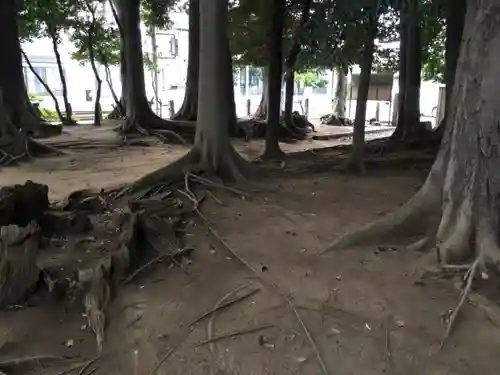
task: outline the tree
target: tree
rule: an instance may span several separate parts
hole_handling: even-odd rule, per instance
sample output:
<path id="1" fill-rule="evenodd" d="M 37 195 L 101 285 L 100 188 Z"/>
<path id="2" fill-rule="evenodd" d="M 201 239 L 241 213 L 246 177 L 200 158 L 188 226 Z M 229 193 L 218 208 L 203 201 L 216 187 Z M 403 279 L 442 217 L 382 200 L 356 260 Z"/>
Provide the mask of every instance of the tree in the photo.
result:
<path id="1" fill-rule="evenodd" d="M 269 51 L 274 51 L 270 56 L 268 70 L 268 84 L 267 91 L 268 101 L 267 122 L 265 144 L 265 149 L 263 157 L 269 159 L 283 157 L 283 153 L 278 143 L 281 124 L 280 119 L 281 108 L 282 64 L 283 45 L 282 44 L 283 38 L 284 16 L 286 8 L 285 0 L 273 0 L 272 7 L 272 20 L 271 27 L 269 31 L 269 41 L 268 45 Z"/>
<path id="2" fill-rule="evenodd" d="M 97 8 L 100 4 L 96 3 L 91 0 L 81 0 L 73 3 L 73 12 L 72 31 L 71 39 L 77 50 L 72 56 L 74 59 L 79 60 L 82 65 L 87 61 L 90 63 L 96 82 L 96 91 L 94 109 L 94 126 L 101 126 L 102 112 L 100 104 L 100 99 L 102 87 L 102 81 L 97 64 L 98 55 L 105 58 L 104 52 L 98 53 L 99 50 L 104 51 L 103 47 L 98 46 L 105 43 L 105 39 L 110 33 L 106 30 L 104 25 L 105 21 L 104 17 L 96 14 Z"/>
<path id="3" fill-rule="evenodd" d="M 398 113 L 399 117 L 396 129 L 392 136 L 393 140 L 405 140 L 415 139 L 421 137 L 425 131 L 420 122 L 420 95 L 422 55 L 421 50 L 422 46 L 421 31 L 421 1 L 403 0 L 401 3 L 401 26 L 400 71 L 399 108 Z"/>
<path id="4" fill-rule="evenodd" d="M 1 46 L 4 53 L 2 60 L 2 69 L 0 69 L 0 91 L 1 95 L 0 107 L 2 107 L 2 118 L 0 118 L 0 139 L 5 137 L 5 143 L 10 138 L 15 136 L 16 129 L 21 129 L 29 133 L 35 133 L 41 130 L 42 124 L 41 120 L 32 107 L 29 102 L 25 86 L 24 77 L 22 69 L 22 63 L 20 42 L 18 32 L 17 15 L 18 13 L 17 2 L 12 0 L 0 2 L 0 28 L 2 37 Z"/>
<path id="5" fill-rule="evenodd" d="M 66 78 L 59 50 L 59 46 L 62 40 L 61 34 L 69 29 L 72 9 L 68 2 L 60 0 L 35 0 L 23 2 L 23 8 L 20 14 L 19 20 L 20 24 L 20 31 L 22 40 L 30 41 L 36 38 L 48 37 L 51 41 L 54 54 L 57 63 L 59 76 L 60 77 L 65 113 L 61 120 L 62 124 L 74 124 L 75 122 L 72 118 L 72 109 L 68 97 L 68 92 Z M 51 90 L 48 90 L 55 101 L 57 101 Z M 43 85 L 48 87 L 41 79 L 37 77 Z M 59 109 L 58 114 L 62 114 Z M 58 107 L 58 103 L 56 103 L 56 108 Z"/>
<path id="6" fill-rule="evenodd" d="M 436 160 L 423 186 L 408 202 L 393 213 L 350 234 L 346 235 L 330 246 L 328 250 L 373 243 L 395 234 L 409 233 L 421 235 L 422 239 L 412 245 L 411 249 L 436 247 L 440 262 L 444 264 L 463 261 L 471 257 L 478 257 L 474 266 L 488 262 L 498 266 L 500 255 L 498 239 L 499 229 L 499 199 L 500 181 L 497 177 L 500 162 L 497 151 L 500 143 L 498 124 L 500 120 L 500 108 L 497 102 L 500 92 L 500 88 L 496 83 L 500 74 L 498 59 L 500 55 L 500 6 L 495 0 L 468 0 L 463 43 L 461 48 L 445 135 Z"/>
<path id="7" fill-rule="evenodd" d="M 198 88 L 199 56 L 200 20 L 199 7 L 200 0 L 189 0 L 189 35 L 188 60 L 186 85 L 183 102 L 178 112 L 174 115 L 174 119 L 188 121 L 196 121 L 198 102 Z"/>
<path id="8" fill-rule="evenodd" d="M 122 84 L 127 120 L 123 127 L 124 133 L 138 131 L 142 133 L 151 133 L 149 132 L 161 133 L 168 137 L 174 137 L 173 140 L 180 141 L 177 132 L 191 137 L 195 131 L 193 127 L 171 121 L 164 120 L 153 113 L 149 105 L 146 95 L 144 75 L 144 66 L 142 46 L 142 41 L 140 29 L 140 15 L 139 0 L 116 0 L 117 13 L 120 27 L 123 31 L 122 48 L 124 55 L 124 75 Z M 152 3 L 158 11 L 172 5 L 168 2 L 156 2 Z M 156 21 L 161 15 L 156 16 L 154 12 L 153 17 Z"/>
<path id="9" fill-rule="evenodd" d="M 352 153 L 346 163 L 345 169 L 360 173 L 365 172 L 364 159 L 365 127 L 366 117 L 366 112 L 373 61 L 374 48 L 378 27 L 378 18 L 381 10 L 378 1 L 375 6 L 369 7 L 363 9 L 365 14 L 365 38 L 361 64 L 361 70 L 358 88 L 358 94 L 356 104 L 353 139 Z"/>
<path id="10" fill-rule="evenodd" d="M 230 54 L 227 41 L 228 29 L 228 0 L 205 0 L 200 2 L 200 60 L 199 83 L 199 97 L 196 132 L 194 146 L 189 153 L 177 161 L 140 179 L 130 189 L 134 191 L 141 190 L 155 184 L 168 180 L 182 177 L 186 170 L 195 169 L 200 169 L 226 180 L 242 179 L 247 174 L 250 166 L 235 150 L 230 143 L 229 128 L 236 120 L 227 100 L 228 87 L 227 82 L 232 80 L 232 73 L 231 60 L 227 58 Z"/>

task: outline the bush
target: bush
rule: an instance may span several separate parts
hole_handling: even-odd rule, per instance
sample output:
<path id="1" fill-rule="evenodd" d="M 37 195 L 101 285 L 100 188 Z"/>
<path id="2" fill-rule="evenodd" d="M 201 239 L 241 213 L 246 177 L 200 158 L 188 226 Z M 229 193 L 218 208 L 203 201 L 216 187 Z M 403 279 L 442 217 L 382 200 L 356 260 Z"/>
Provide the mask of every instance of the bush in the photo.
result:
<path id="1" fill-rule="evenodd" d="M 41 96 L 35 93 L 28 93 L 28 98 L 35 108 L 39 113 L 42 119 L 49 121 L 59 121 L 59 117 L 56 111 L 52 109 L 41 107 L 40 106 L 43 100 Z"/>

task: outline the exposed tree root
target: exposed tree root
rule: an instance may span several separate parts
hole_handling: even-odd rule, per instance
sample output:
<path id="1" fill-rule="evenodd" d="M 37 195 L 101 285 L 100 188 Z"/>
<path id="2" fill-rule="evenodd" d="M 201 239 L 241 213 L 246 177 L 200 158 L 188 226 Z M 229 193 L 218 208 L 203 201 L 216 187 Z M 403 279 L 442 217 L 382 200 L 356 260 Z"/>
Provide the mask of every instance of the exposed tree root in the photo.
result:
<path id="1" fill-rule="evenodd" d="M 329 245 L 320 253 L 325 253 L 335 250 L 373 244 L 386 238 L 390 235 L 405 233 L 406 234 L 418 234 L 427 233 L 433 225 L 439 218 L 441 199 L 441 191 L 444 181 L 444 175 L 442 168 L 448 160 L 448 151 L 439 154 L 437 159 L 426 181 L 422 187 L 409 201 L 392 213 L 372 223 L 366 225 L 358 230 L 343 236 Z"/>
<path id="2" fill-rule="evenodd" d="M 337 115 L 333 114 L 328 114 L 320 117 L 320 119 L 321 123 L 325 125 L 340 126 L 351 126 L 353 125 L 352 121 L 348 118 L 344 117 L 338 117 Z"/>
<path id="3" fill-rule="evenodd" d="M 158 137 L 163 141 L 176 142 L 183 144 L 188 144 L 187 140 L 194 140 L 196 124 L 188 121 L 175 121 L 162 119 L 150 111 L 149 110 L 145 116 L 134 118 L 127 118 L 126 123 L 122 126 L 121 130 L 123 134 L 139 133 L 145 135 L 154 135 Z"/>
<path id="4" fill-rule="evenodd" d="M 58 155 L 65 155 L 66 153 L 53 147 L 34 140 L 22 132 L 18 132 L 13 136 L 0 138 L 0 166 L 9 166 L 27 158 L 32 159 L 37 156 Z"/>

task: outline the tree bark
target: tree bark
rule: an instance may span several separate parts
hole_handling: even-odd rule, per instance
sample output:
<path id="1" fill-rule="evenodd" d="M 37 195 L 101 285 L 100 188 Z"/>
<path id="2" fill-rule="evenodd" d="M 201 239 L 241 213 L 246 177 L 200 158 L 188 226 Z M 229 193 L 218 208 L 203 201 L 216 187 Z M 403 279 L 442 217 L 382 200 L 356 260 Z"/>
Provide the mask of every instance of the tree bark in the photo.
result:
<path id="1" fill-rule="evenodd" d="M 62 89 L 63 100 L 65 108 L 65 116 L 62 120 L 63 125 L 69 125 L 77 123 L 72 118 L 72 108 L 69 102 L 68 97 L 68 92 L 66 79 L 62 63 L 60 54 L 58 48 L 58 37 L 56 31 L 51 31 L 50 33 L 54 54 L 55 55 L 58 68 L 58 72 L 60 77 Z"/>
<path id="2" fill-rule="evenodd" d="M 156 115 L 150 108 L 146 95 L 144 73 L 144 67 L 140 23 L 139 0 L 116 0 L 117 9 L 117 13 L 124 36 L 122 40 L 122 49 L 124 53 L 124 65 L 123 96 L 126 112 L 126 122 L 122 130 L 125 132 L 138 132 L 145 133 L 165 131 L 168 132 L 165 136 L 170 137 L 174 131 L 190 137 L 194 135 L 194 126 L 188 126 L 171 121 L 164 120 Z M 180 136 L 176 135 L 173 140 L 178 141 Z"/>
<path id="3" fill-rule="evenodd" d="M 17 2 L 13 0 L 0 1 L 0 25 L 1 45 L 3 53 L 2 64 L 0 71 L 0 90 L 2 94 L 5 117 L 19 129 L 24 130 L 29 133 L 36 133 L 40 131 L 43 123 L 40 118 L 31 107 L 26 90 L 22 66 L 21 48 L 19 40 L 17 18 L 18 11 L 17 6 Z M 0 128 L 7 125 L 3 123 L 0 123 Z"/>
<path id="4" fill-rule="evenodd" d="M 400 109 L 397 127 L 392 137 L 393 140 L 401 140 L 405 141 L 422 137 L 425 131 L 420 122 L 420 95 L 422 56 L 421 35 L 421 16 L 419 2 L 407 0 L 402 3 L 402 35 L 406 40 L 406 44 L 404 52 L 406 56 L 404 61 L 405 65 L 403 89 L 403 93 L 400 99 Z"/>
<path id="5" fill-rule="evenodd" d="M 333 113 L 335 115 L 339 118 L 345 118 L 346 100 L 347 78 L 347 70 L 344 66 L 340 66 L 336 68 L 337 81 L 335 91 L 335 100 L 334 104 Z"/>
<path id="6" fill-rule="evenodd" d="M 268 114 L 269 92 L 269 72 L 268 74 L 269 68 L 265 66 L 262 70 L 263 89 L 260 102 L 258 107 L 252 117 L 254 120 L 261 121 L 266 121 Z M 271 50 L 276 51 L 275 48 Z M 273 58 L 275 57 L 273 54 Z"/>
<path id="7" fill-rule="evenodd" d="M 278 158 L 284 156 L 279 144 L 279 138 L 281 125 L 280 121 L 281 113 L 281 95 L 282 81 L 283 59 L 283 37 L 284 17 L 286 6 L 285 0 L 273 0 L 272 5 L 272 21 L 269 40 L 269 51 L 273 51 L 269 55 L 268 78 L 267 76 L 268 86 L 263 88 L 267 92 L 269 103 L 267 117 L 264 158 Z M 265 91 L 262 95 L 266 95 Z"/>
<path id="8" fill-rule="evenodd" d="M 374 46 L 374 42 L 377 35 L 378 25 L 378 9 L 372 9 L 369 14 L 365 34 L 365 38 L 361 64 L 361 68 L 356 105 L 355 119 L 354 123 L 352 152 L 345 166 L 345 169 L 359 173 L 365 173 L 364 158 L 365 134 L 366 110 L 373 62 Z"/>
<path id="9" fill-rule="evenodd" d="M 188 121 L 196 121 L 198 101 L 199 62 L 200 34 L 200 21 L 199 4 L 200 0 L 190 0 L 189 5 L 189 44 L 188 61 L 186 86 L 183 103 L 180 109 L 175 115 L 173 119 Z"/>
<path id="10" fill-rule="evenodd" d="M 497 128 L 500 121 L 500 110 L 497 99 L 500 95 L 500 87 L 497 83 L 500 72 L 500 6 L 496 0 L 468 0 L 463 42 L 460 53 L 445 134 L 439 154 L 425 183 L 412 199 L 392 214 L 343 237 L 330 246 L 328 250 L 377 242 L 389 235 L 415 233 L 424 235 L 423 239 L 413 244 L 422 247 L 437 247 L 440 261 L 445 263 L 462 261 L 471 257 L 479 257 L 481 261 L 490 262 L 497 267 L 500 261 L 499 243 L 500 179 L 498 175 L 500 168 L 500 133 Z"/>

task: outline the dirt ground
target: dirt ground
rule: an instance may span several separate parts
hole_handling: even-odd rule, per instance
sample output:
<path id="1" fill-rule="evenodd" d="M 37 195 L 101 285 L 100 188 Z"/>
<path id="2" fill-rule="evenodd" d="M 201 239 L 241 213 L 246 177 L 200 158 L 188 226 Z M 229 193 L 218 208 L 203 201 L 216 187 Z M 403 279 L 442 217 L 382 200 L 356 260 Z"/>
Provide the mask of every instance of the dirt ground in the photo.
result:
<path id="1" fill-rule="evenodd" d="M 240 187 L 252 196 L 246 199 L 226 191 L 213 191 L 218 200 L 207 199 L 202 208 L 214 231 L 267 282 L 262 282 L 227 251 L 202 222 L 197 220 L 190 235 L 196 249 L 189 260 L 178 267 L 160 263 L 148 269 L 131 283 L 120 289 L 110 308 L 104 355 L 84 369 L 86 361 L 96 358 L 95 338 L 90 331 L 81 329 L 86 321 L 78 308 L 65 309 L 59 304 L 42 303 L 18 310 L 0 312 L 0 361 L 19 356 L 54 355 L 68 357 L 67 362 L 54 364 L 41 361 L 35 369 L 27 369 L 17 374 L 108 374 L 112 375 L 189 374 L 323 374 L 317 352 L 324 362 L 328 374 L 354 375 L 387 374 L 497 374 L 500 362 L 497 352 L 500 336 L 497 300 L 476 297 L 464 307 L 456 328 L 443 349 L 438 351 L 445 327 L 443 316 L 457 305 L 459 293 L 448 279 L 421 279 L 423 268 L 433 261 L 432 254 L 410 253 L 399 247 L 376 247 L 344 250 L 320 257 L 317 253 L 339 235 L 377 218 L 404 203 L 423 182 L 429 166 L 373 168 L 363 178 L 341 175 L 331 170 L 291 171 L 301 156 L 295 156 L 281 173 Z M 108 187 L 132 181 L 183 154 L 185 148 L 165 145 L 118 147 L 107 129 L 91 144 L 81 141 L 90 137 L 79 132 L 49 140 L 68 152 L 67 156 L 42 159 L 0 171 L 0 185 L 21 183 L 28 179 L 49 185 L 52 199 L 61 199 L 74 190 L 86 187 Z M 212 309 L 238 287 L 238 296 L 253 288 L 258 292 L 190 326 L 198 316 Z M 237 143 L 238 150 L 248 157 L 258 156 L 263 148 L 260 142 Z M 306 144 L 284 145 L 288 152 L 326 145 L 311 142 Z M 233 334 L 233 338 L 222 338 L 211 344 L 204 343 L 207 338 Z M 308 154 L 307 158 L 313 167 L 315 154 Z M 295 313 L 286 300 L 294 302 Z M 247 330 L 254 332 L 235 334 Z"/>

